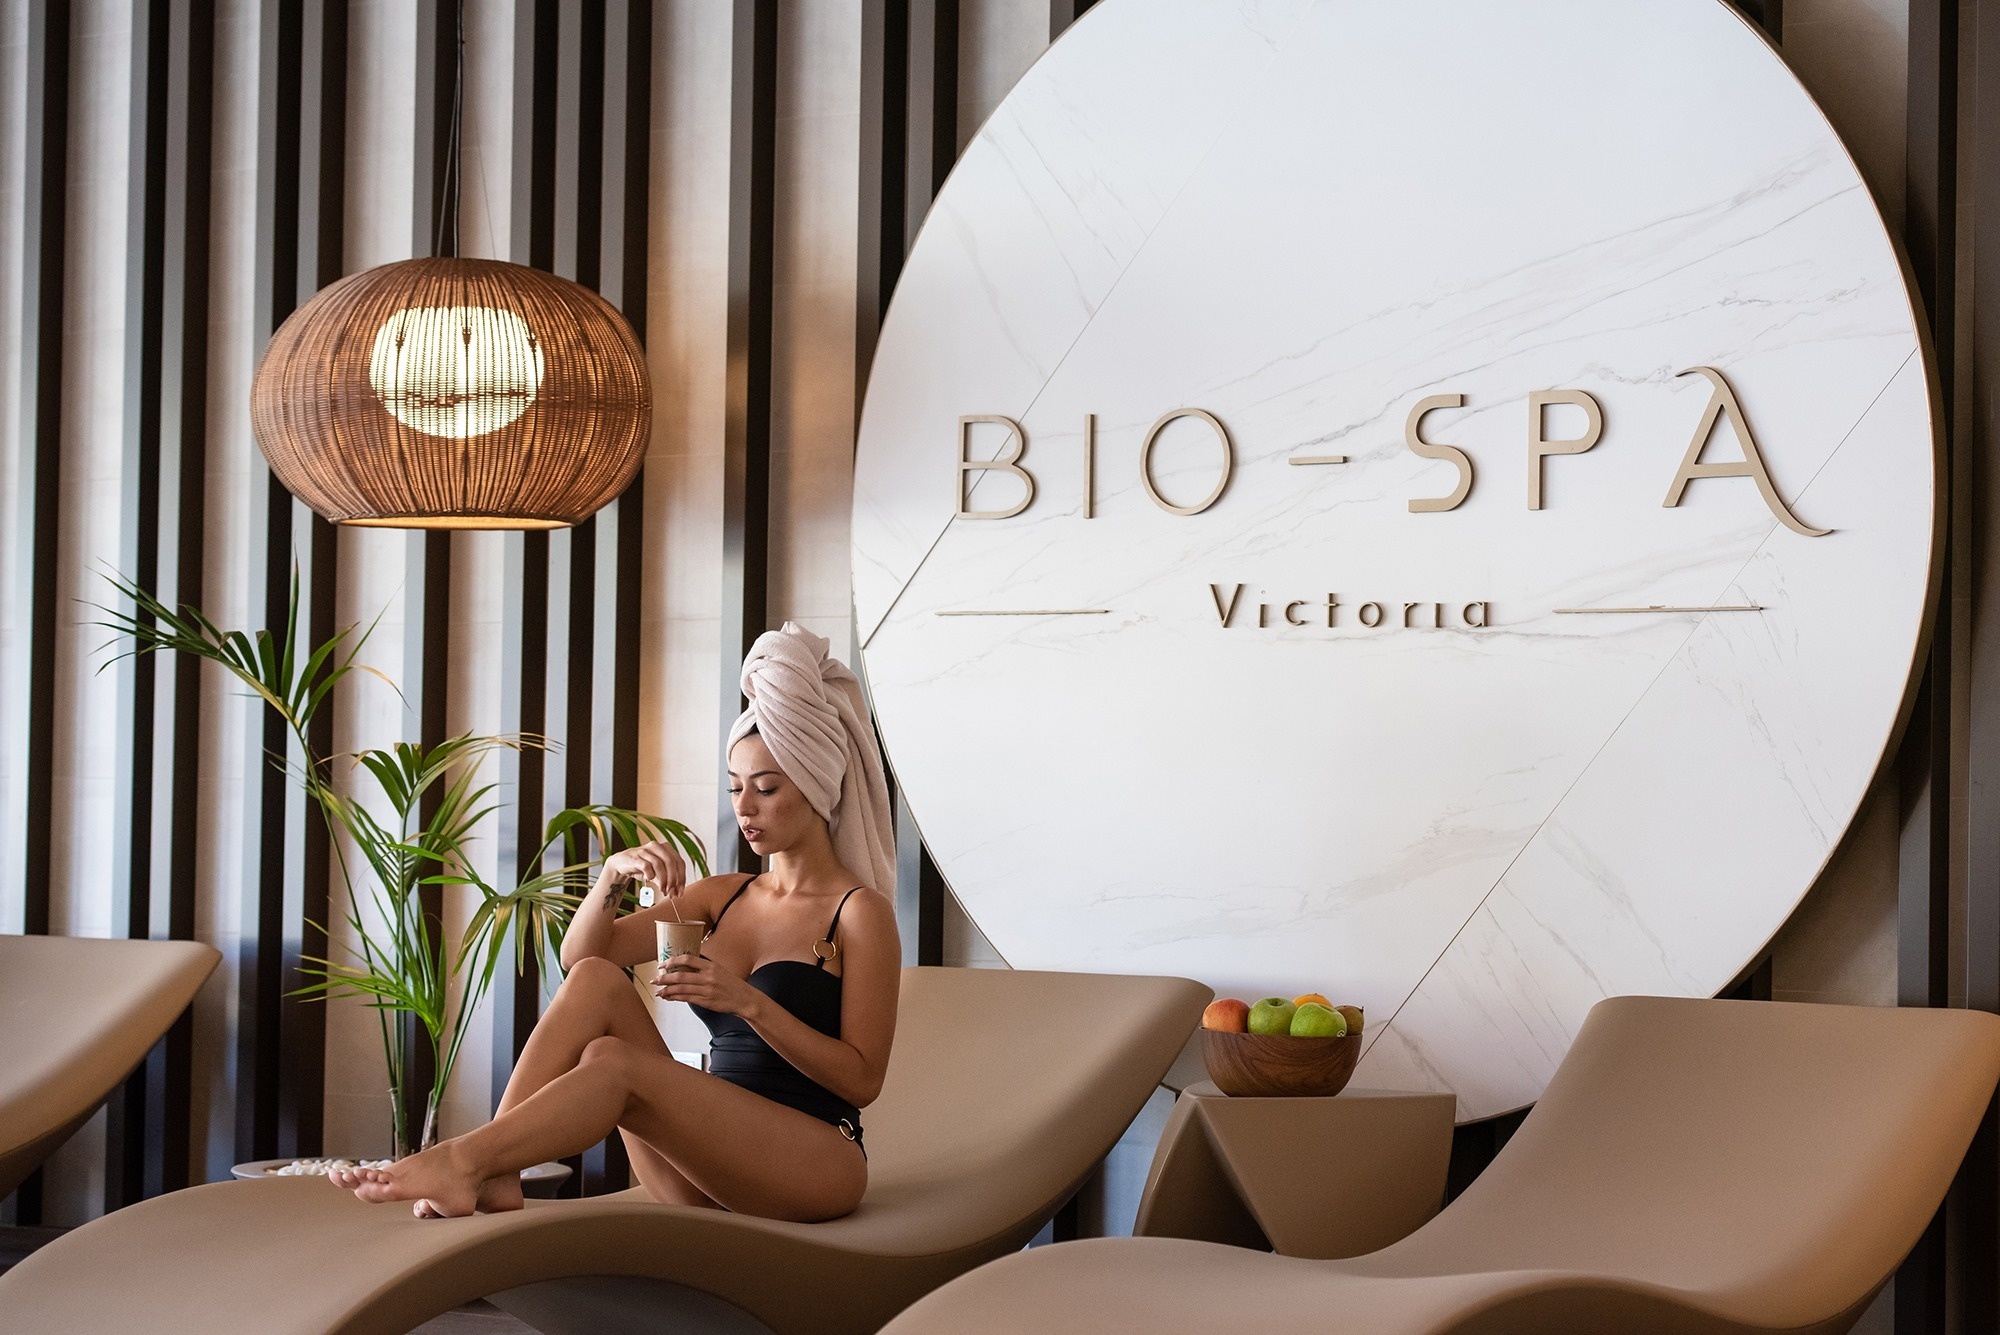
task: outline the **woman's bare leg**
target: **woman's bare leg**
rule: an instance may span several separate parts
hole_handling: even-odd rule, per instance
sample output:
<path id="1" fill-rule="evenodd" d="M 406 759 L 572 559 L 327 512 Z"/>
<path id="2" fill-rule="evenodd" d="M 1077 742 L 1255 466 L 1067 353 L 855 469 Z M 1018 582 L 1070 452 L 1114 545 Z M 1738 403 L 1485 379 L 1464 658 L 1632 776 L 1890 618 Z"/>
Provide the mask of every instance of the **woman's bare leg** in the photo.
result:
<path id="1" fill-rule="evenodd" d="M 442 1214 L 466 1214 L 475 1209 L 481 1183 L 546 1159 L 572 1154 L 600 1140 L 620 1123 L 662 1155 L 691 1185 L 727 1208 L 766 1217 L 808 1221 L 835 1217 L 854 1209 L 866 1184 L 866 1166 L 860 1151 L 833 1126 L 619 1039 L 602 1038 L 589 1044 L 583 1062 L 486 1126 L 384 1170 L 356 1170 L 341 1179 L 365 1200 L 430 1202 Z"/>
<path id="2" fill-rule="evenodd" d="M 621 1128 L 620 1132 L 634 1176 L 653 1199 L 662 1203 L 684 1205 L 701 1208 L 721 1208 L 718 1203 L 694 1185 L 663 1155 L 629 1130 Z"/>
<path id="3" fill-rule="evenodd" d="M 590 1041 L 609 1035 L 665 1054 L 666 1047 L 641 996 L 621 968 L 599 957 L 582 960 L 562 982 L 549 1006 L 536 1025 L 509 1080 L 495 1116 L 504 1115 L 554 1079 L 575 1067 Z M 483 1213 L 519 1209 L 524 1201 L 517 1172 L 491 1178 L 479 1192 L 478 1209 Z"/>
<path id="4" fill-rule="evenodd" d="M 574 1068 L 591 1041 L 609 1035 L 665 1055 L 668 1051 L 641 996 L 622 969 L 602 958 L 588 958 L 571 970 L 532 1032 L 510 1078 L 495 1116 L 504 1115 L 552 1080 Z"/>

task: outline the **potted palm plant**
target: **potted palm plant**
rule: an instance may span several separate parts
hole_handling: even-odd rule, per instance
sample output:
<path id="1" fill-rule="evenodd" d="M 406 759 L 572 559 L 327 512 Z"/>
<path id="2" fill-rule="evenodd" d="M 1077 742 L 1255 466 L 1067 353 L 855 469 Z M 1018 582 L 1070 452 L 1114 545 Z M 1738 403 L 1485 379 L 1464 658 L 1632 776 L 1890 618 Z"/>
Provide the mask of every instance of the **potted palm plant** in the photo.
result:
<path id="1" fill-rule="evenodd" d="M 708 870 L 702 844 L 681 823 L 618 806 L 594 804 L 564 809 L 547 821 L 533 872 L 507 890 L 487 883 L 468 854 L 469 844 L 493 810 L 494 784 L 480 781 L 481 763 L 497 752 L 548 748 L 541 737 L 461 734 L 429 747 L 406 741 L 344 757 L 316 753 L 309 727 L 341 681 L 356 670 L 384 676 L 356 660 L 373 627 L 346 626 L 316 648 L 299 640 L 299 586 L 295 570 L 286 624 L 281 632 L 224 630 L 194 606 L 167 607 L 142 587 L 115 574 L 108 577 L 131 609 L 99 607 L 126 648 L 105 661 L 165 650 L 220 665 L 282 719 L 301 759 L 272 755 L 272 763 L 290 771 L 329 826 L 353 941 L 348 959 L 308 958 L 301 968 L 312 980 L 294 995 L 356 997 L 378 1013 L 390 1085 L 393 1140 L 397 1157 L 436 1143 L 438 1111 L 474 1014 L 512 943 L 512 967 L 522 971 L 530 952 L 555 957 L 571 916 L 589 885 L 590 855 L 654 840 L 671 841 L 704 876 Z M 455 949 L 448 949 L 442 922 L 424 909 L 421 888 L 429 884 L 476 895 L 468 923 Z M 431 1078 L 420 1126 L 409 1126 L 405 1087 L 418 1067 L 419 1047 L 428 1052 Z M 356 780 L 347 792 L 337 780 L 344 770 Z"/>

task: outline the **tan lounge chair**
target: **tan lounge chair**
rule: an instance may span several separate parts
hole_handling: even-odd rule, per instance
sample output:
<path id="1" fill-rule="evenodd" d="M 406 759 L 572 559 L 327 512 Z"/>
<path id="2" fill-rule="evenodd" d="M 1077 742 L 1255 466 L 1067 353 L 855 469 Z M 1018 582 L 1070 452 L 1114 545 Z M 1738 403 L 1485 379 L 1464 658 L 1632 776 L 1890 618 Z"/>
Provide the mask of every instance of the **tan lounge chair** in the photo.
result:
<path id="1" fill-rule="evenodd" d="M 1410 1335 L 1617 1332 L 1621 1335 L 1833 1334 L 1849 1330 L 1934 1216 L 2000 1077 L 2000 1018 L 1986 1013 L 1620 997 L 1595 1007 L 1537 1108 L 1476 1183 L 1430 1223 L 1400 1242 L 1363 1258 L 1313 1262 L 1207 1243 L 1168 1239 L 1107 1239 L 1044 1248 L 998 1261 L 930 1295 L 889 1325 L 883 1335 L 1092 1332 L 1258 1331 Z"/>
<path id="2" fill-rule="evenodd" d="M 1211 993 L 1189 980 L 925 968 L 904 971 L 898 1034 L 883 1096 L 865 1111 L 871 1183 L 858 1211 L 826 1224 L 795 1224 L 654 1203 L 637 1191 L 579 1201 L 530 1202 L 524 1212 L 420 1222 L 402 1205 L 369 1206 L 317 1179 L 203 1185 L 124 1209 L 58 1239 L 0 1278 L 0 1311 L 21 1330 L 242 1331 L 395 1335 L 472 1298 L 515 1290 L 504 1303 L 548 1329 L 620 1330 L 603 1315 L 621 1304 L 650 1314 L 645 1329 L 870 1333 L 925 1291 L 1028 1242 L 1107 1153 L 1179 1053 Z M 567 1328 L 544 1315 L 554 1306 L 578 1322 Z M 544 1285 L 573 1276 L 637 1278 Z"/>
<path id="3" fill-rule="evenodd" d="M 175 1022 L 221 957 L 215 949 L 197 942 L 0 935 L 0 1198 L 10 1193 L 93 1114 Z"/>

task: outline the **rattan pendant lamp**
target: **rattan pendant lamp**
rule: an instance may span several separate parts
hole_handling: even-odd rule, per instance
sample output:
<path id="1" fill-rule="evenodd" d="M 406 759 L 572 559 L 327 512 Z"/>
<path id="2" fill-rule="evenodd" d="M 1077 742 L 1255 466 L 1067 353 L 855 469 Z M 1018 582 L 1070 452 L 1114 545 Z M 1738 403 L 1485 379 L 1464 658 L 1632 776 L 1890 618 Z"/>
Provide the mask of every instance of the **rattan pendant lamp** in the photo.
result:
<path id="1" fill-rule="evenodd" d="M 274 335 L 252 381 L 252 430 L 273 472 L 291 492 L 332 523 L 385 527 L 543 529 L 577 524 L 620 494 L 639 470 L 651 423 L 650 385 L 642 348 L 621 315 L 598 294 L 556 275 L 505 262 L 458 258 L 454 206 L 449 255 L 388 264 L 336 281 L 297 310 Z M 445 185 L 458 195 L 459 108 L 455 99 Z M 463 11 L 457 37 L 462 88 Z"/>

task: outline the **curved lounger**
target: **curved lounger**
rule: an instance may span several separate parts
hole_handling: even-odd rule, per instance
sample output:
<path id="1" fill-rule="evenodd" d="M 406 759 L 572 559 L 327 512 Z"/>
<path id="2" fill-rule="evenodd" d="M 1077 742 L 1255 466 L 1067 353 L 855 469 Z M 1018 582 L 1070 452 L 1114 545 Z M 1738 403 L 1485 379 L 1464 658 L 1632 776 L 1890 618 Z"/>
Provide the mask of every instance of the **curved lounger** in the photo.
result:
<path id="1" fill-rule="evenodd" d="M 221 957 L 212 947 L 194 942 L 36 936 L 0 936 L 0 1198 L 9 1194 L 94 1113 L 176 1021 Z"/>
<path id="2" fill-rule="evenodd" d="M 1199 1242 L 1123 1238 L 1055 1246 L 1001 1260 L 941 1289 L 892 1322 L 883 1335 L 1250 1330 L 1388 1335 L 1541 1335 L 1554 1331 L 1614 1331 L 1626 1335 L 1836 1335 L 1849 1330 L 1934 1216 L 2000 1077 L 2000 1017 L 1977 1012 L 1618 997 L 1595 1007 L 1539 1105 L 1475 1184 L 1428 1225 L 1397 1244 L 1352 1261 L 1308 1261 Z"/>
<path id="3" fill-rule="evenodd" d="M 795 1224 L 654 1203 L 637 1191 L 578 1201 L 531 1202 L 523 1212 L 440 1221 L 416 1221 L 404 1206 L 368 1206 L 316 1179 L 206 1185 L 126 1208 L 55 1241 L 0 1278 L 0 1310 L 27 1329 L 297 1332 L 396 1335 L 467 1300 L 531 1284 L 546 1307 L 549 1281 L 576 1276 L 635 1276 L 685 1287 L 658 1291 L 650 1328 L 870 1333 L 920 1295 L 979 1264 L 1024 1246 L 1109 1151 L 1180 1051 L 1211 993 L 1190 980 L 923 968 L 904 971 L 898 1035 L 883 1096 L 864 1112 L 871 1171 L 868 1193 L 856 1213 L 824 1224 Z M 703 1326 L 666 1319 L 702 1307 Z"/>

